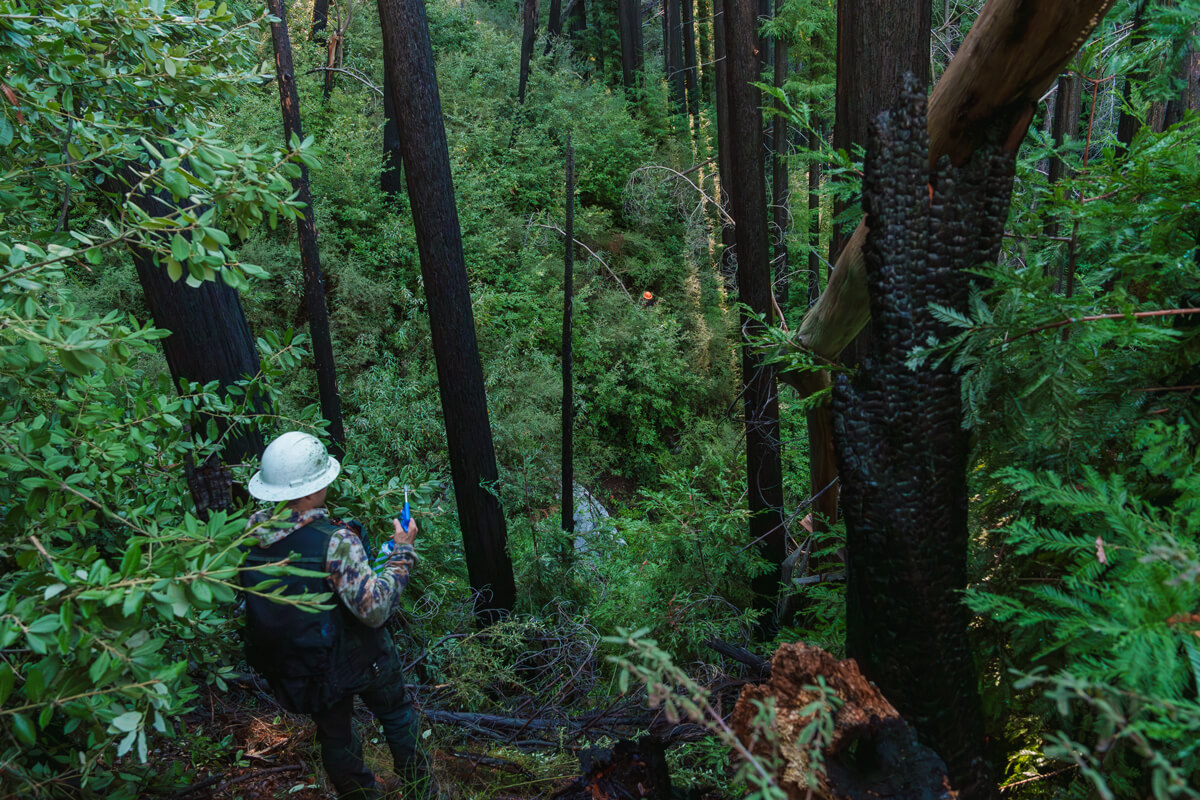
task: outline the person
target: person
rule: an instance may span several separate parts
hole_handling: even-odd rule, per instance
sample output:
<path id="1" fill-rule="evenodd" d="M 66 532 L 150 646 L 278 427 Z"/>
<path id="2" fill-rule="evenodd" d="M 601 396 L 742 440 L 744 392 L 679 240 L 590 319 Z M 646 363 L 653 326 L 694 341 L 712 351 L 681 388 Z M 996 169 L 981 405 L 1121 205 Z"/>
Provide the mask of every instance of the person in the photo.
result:
<path id="1" fill-rule="evenodd" d="M 250 517 L 249 526 L 257 531 L 257 543 L 249 548 L 240 582 L 246 590 L 275 577 L 283 585 L 261 591 L 246 591 L 246 660 L 265 677 L 281 706 L 291 711 L 308 714 L 314 720 L 325 769 L 341 800 L 373 800 L 382 797 L 374 776 L 363 761 L 361 742 L 352 729 L 354 697 L 359 695 L 382 726 L 394 761 L 394 768 L 405 787 L 404 798 L 434 796 L 427 757 L 418 743 L 416 715 L 407 696 L 399 654 L 383 625 L 398 605 L 418 559 L 414 549 L 417 526 L 413 520 L 405 531 L 398 520 L 392 520 L 395 546 L 386 569 L 378 576 L 369 566 L 365 544 L 351 524 L 332 519 L 325 506 L 328 488 L 342 468 L 315 436 L 301 432 L 288 432 L 271 441 L 262 455 L 261 468 L 248 483 L 251 496 L 270 503 L 286 502 L 288 514 L 284 527 L 269 527 L 272 510 L 260 510 Z M 332 592 L 331 609 L 314 614 L 263 596 L 276 591 L 286 594 Z M 279 575 L 263 568 L 283 561 L 312 572 L 305 575 Z"/>

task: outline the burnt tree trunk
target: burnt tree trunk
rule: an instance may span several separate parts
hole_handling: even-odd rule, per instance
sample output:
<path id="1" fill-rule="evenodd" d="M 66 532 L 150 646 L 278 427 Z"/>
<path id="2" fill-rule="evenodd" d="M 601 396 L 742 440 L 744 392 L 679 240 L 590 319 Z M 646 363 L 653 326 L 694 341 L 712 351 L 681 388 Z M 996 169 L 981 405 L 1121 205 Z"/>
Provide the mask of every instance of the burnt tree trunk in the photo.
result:
<path id="1" fill-rule="evenodd" d="M 783 113 L 783 102 L 775 100 L 776 113 L 772 120 L 773 163 L 772 168 L 772 202 L 775 233 L 773 239 L 775 243 L 773 259 L 775 296 L 781 309 L 787 311 L 789 289 L 787 239 L 790 216 L 789 205 L 790 201 L 787 156 L 788 143 L 787 120 Z M 777 39 L 774 43 L 773 62 L 774 86 L 782 91 L 787 75 L 787 47 L 785 42 Z M 776 0 L 776 13 L 783 1 Z"/>
<path id="2" fill-rule="evenodd" d="M 489 622 L 513 608 L 515 587 L 506 541 L 506 523 L 497 497 L 490 490 L 498 476 L 476 337 L 449 158 L 424 4 L 423 0 L 378 0 L 385 62 L 390 78 L 405 166 L 405 174 L 425 289 L 453 482 L 470 582 L 476 594 L 475 613 L 481 622 Z"/>
<path id="3" fill-rule="evenodd" d="M 730 128 L 731 213 L 736 225 L 739 300 L 753 313 L 769 319 L 771 312 L 771 282 L 762 139 L 761 92 L 751 84 L 758 79 L 758 68 L 755 0 L 726 0 L 724 24 Z M 780 567 L 786 555 L 786 532 L 783 521 L 783 497 L 778 398 L 774 366 L 764 362 L 761 353 L 747 341 L 743 344 L 742 369 L 746 439 L 748 501 L 750 513 L 750 539 L 772 568 L 753 582 L 757 607 L 765 612 L 759 631 L 767 639 L 778 627 L 774 617 L 781 575 Z M 762 324 L 743 314 L 742 328 L 748 341 L 761 332 Z"/>
<path id="4" fill-rule="evenodd" d="M 329 7 L 329 0 L 314 0 L 312 19 L 312 26 L 310 36 L 310 40 L 324 46 L 325 42 L 325 32 L 327 28 Z"/>
<path id="5" fill-rule="evenodd" d="M 519 74 L 519 88 L 518 95 L 519 105 L 524 103 L 528 81 L 538 18 L 538 0 L 523 0 L 523 28 Z"/>
<path id="6" fill-rule="evenodd" d="M 237 292 L 219 277 L 191 287 L 186 280 L 172 281 L 165 266 L 159 264 L 153 250 L 131 246 L 130 253 L 155 327 L 171 332 L 161 342 L 162 350 L 176 388 L 182 379 L 201 384 L 218 381 L 222 389 L 242 379 L 255 377 L 260 371 L 258 351 Z M 261 453 L 264 445 L 261 435 L 256 430 L 239 428 L 225 437 L 220 456 L 225 463 L 236 464 Z M 173 213 L 175 206 L 168 196 L 131 192 L 128 199 L 150 216 L 165 216 Z M 127 169 L 120 188 L 111 180 L 105 184 L 116 191 L 125 192 L 138 183 Z M 254 407 L 261 411 L 263 407 L 259 398 L 254 398 Z"/>
<path id="7" fill-rule="evenodd" d="M 380 179 L 381 191 L 396 198 L 404 191 L 403 166 L 400 138 L 392 95 L 390 73 L 385 69 L 384 78 L 384 92 L 385 124 L 383 132 L 384 164 Z"/>
<path id="8" fill-rule="evenodd" d="M 551 0 L 548 21 L 546 46 L 544 52 L 545 56 L 549 54 L 553 48 L 554 44 L 561 38 L 562 32 L 562 15 L 561 0 Z"/>
<path id="9" fill-rule="evenodd" d="M 641 5 L 639 0 L 618 0 L 618 27 L 620 39 L 623 85 L 627 91 L 637 86 L 643 63 L 643 48 L 641 18 Z"/>
<path id="10" fill-rule="evenodd" d="M 731 138 L 727 78 L 727 68 L 724 21 L 726 6 L 733 0 L 714 0 L 714 21 L 715 103 L 717 122 L 718 173 L 720 184 L 720 194 L 719 201 L 725 210 L 729 212 L 731 183 L 729 146 Z M 736 288 L 736 241 L 733 228 L 722 215 L 720 222 L 722 246 L 719 268 L 726 291 L 732 293 Z"/>
<path id="11" fill-rule="evenodd" d="M 683 64 L 688 113 L 692 118 L 697 131 L 699 127 L 699 117 L 700 99 L 698 95 L 698 67 L 695 40 L 694 9 L 694 0 L 679 0 L 681 11 L 681 29 L 683 52 Z"/>
<path id="12" fill-rule="evenodd" d="M 574 239 L 573 235 L 575 186 L 574 165 L 574 152 L 568 137 L 566 154 L 565 229 L 564 264 L 562 352 L 562 464 L 561 517 L 562 529 L 569 534 L 574 534 L 573 426 L 574 414 L 573 405 L 573 350 L 572 343 L 573 289 L 573 267 Z"/>
<path id="13" fill-rule="evenodd" d="M 329 434 L 339 455 L 345 439 L 321 268 L 307 167 L 301 163 L 299 177 L 292 180 L 293 189 L 306 207 L 296 224 L 305 283 L 305 300 L 316 369 L 322 415 L 329 423 Z M 298 97 L 283 0 L 267 0 L 268 11 L 280 21 L 271 23 L 271 27 L 282 114 L 285 143 L 303 140 Z"/>
<path id="14" fill-rule="evenodd" d="M 931 314 L 931 303 L 966 312 L 971 277 L 967 270 L 997 258 L 1011 195 L 1015 158 L 995 145 L 979 152 L 960 168 L 943 158 L 930 173 L 924 83 L 910 78 L 900 108 L 879 117 L 866 163 L 863 192 L 869 231 L 864 249 L 875 338 L 871 349 L 852 378 L 837 377 L 833 407 L 847 534 L 847 653 L 945 761 L 963 800 L 997 797 L 985 746 L 982 709 L 967 632 L 970 616 L 961 598 L 967 582 L 967 432 L 962 428 L 961 380 L 948 363 L 911 368 L 906 364 L 914 348 L 935 337 L 944 342 L 954 331 Z"/>
<path id="15" fill-rule="evenodd" d="M 683 114 L 686 109 L 686 93 L 685 72 L 683 66 L 680 0 L 664 0 L 664 27 L 667 71 L 666 75 L 668 83 L 671 109 L 671 114 Z"/>
<path id="16" fill-rule="evenodd" d="M 576 41 L 580 37 L 587 32 L 587 22 L 585 0 L 574 0 L 570 6 L 568 16 L 569 21 L 568 30 L 569 37 L 572 41 Z"/>

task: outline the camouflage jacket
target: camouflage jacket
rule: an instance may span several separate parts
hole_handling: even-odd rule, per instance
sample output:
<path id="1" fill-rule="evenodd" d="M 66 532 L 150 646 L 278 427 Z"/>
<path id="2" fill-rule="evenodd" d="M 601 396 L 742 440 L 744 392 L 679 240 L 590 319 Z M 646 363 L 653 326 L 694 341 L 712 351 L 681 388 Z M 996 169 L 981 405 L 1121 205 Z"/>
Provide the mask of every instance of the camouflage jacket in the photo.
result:
<path id="1" fill-rule="evenodd" d="M 379 575 L 375 574 L 367 560 L 365 549 L 357 534 L 338 520 L 331 520 L 339 529 L 330 539 L 326 556 L 327 584 L 349 610 L 366 625 L 372 627 L 381 627 L 399 603 L 401 594 L 409 583 L 411 572 L 418 559 L 412 545 L 404 544 L 396 545 L 385 571 Z M 292 512 L 287 527 L 262 529 L 258 534 L 258 547 L 268 547 L 284 539 L 294 531 L 317 519 L 330 518 L 326 508 L 317 508 L 302 512 Z M 251 516 L 247 527 L 259 526 L 271 519 L 271 511 L 261 510 Z"/>

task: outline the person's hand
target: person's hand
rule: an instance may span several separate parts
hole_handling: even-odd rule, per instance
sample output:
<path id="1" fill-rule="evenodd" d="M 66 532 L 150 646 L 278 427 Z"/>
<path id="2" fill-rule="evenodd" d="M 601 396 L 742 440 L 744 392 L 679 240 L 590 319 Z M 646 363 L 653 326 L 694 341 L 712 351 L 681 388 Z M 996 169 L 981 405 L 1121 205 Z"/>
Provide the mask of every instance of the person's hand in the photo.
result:
<path id="1" fill-rule="evenodd" d="M 393 539 L 396 545 L 405 544 L 410 545 L 414 544 L 418 529 L 415 519 L 410 519 L 407 531 L 404 530 L 399 519 L 393 519 L 394 535 Z"/>

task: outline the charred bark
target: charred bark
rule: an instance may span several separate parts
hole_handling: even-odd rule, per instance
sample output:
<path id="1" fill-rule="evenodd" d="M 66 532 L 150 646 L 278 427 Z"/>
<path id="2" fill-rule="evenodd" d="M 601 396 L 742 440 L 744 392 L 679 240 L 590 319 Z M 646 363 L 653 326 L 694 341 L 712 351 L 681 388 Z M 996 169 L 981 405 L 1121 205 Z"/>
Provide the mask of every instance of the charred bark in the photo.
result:
<path id="1" fill-rule="evenodd" d="M 698 68 L 695 41 L 694 10 L 694 0 L 679 0 L 681 11 L 681 30 L 682 36 L 684 80 L 687 99 L 687 109 L 698 131 L 699 124 Z"/>
<path id="2" fill-rule="evenodd" d="M 683 114 L 686 110 L 686 90 L 685 71 L 683 67 L 682 30 L 680 0 L 664 0 L 664 28 L 667 70 L 666 75 L 668 83 L 672 114 Z"/>
<path id="3" fill-rule="evenodd" d="M 764 320 L 771 316 L 771 282 L 762 139 L 761 94 L 751 83 L 758 80 L 755 0 L 726 0 L 724 20 L 730 129 L 729 174 L 736 188 L 731 195 L 731 209 L 737 242 L 739 301 Z M 786 555 L 786 532 L 783 521 L 782 470 L 778 399 L 774 366 L 764 362 L 758 350 L 748 342 L 762 331 L 762 323 L 743 315 L 742 373 L 746 438 L 748 502 L 751 515 L 750 539 L 772 568 L 753 582 L 757 608 L 764 611 L 760 631 L 767 639 L 778 626 L 774 616 L 781 575 L 780 567 Z"/>
<path id="4" fill-rule="evenodd" d="M 389 196 L 398 197 L 404 191 L 403 162 L 399 132 L 392 95 L 390 73 L 385 69 L 384 78 L 384 94 L 385 124 L 383 132 L 384 164 L 380 179 L 381 190 Z"/>
<path id="5" fill-rule="evenodd" d="M 397 118 L 406 178 L 427 301 L 451 469 L 469 577 L 476 594 L 475 611 L 481 622 L 491 621 L 512 608 L 516 592 L 506 542 L 506 524 L 498 500 L 490 490 L 498 476 L 474 324 L 453 185 L 424 3 L 420 0 L 378 0 L 385 56 Z"/>
<path id="6" fill-rule="evenodd" d="M 538 17 L 538 0 L 523 0 L 523 31 L 521 49 L 521 57 L 519 71 L 519 88 L 518 95 L 519 105 L 524 103 L 530 72 L 531 61 L 536 33 L 536 28 Z"/>
<path id="7" fill-rule="evenodd" d="M 562 530 L 571 535 L 574 531 L 573 427 L 574 414 L 573 397 L 573 376 L 572 319 L 573 313 L 574 197 L 575 193 L 574 152 L 568 137 L 566 156 L 565 225 L 564 260 L 562 354 L 562 477 L 561 486 Z"/>
<path id="8" fill-rule="evenodd" d="M 643 65 L 643 46 L 641 16 L 641 5 L 639 0 L 618 0 L 618 25 L 622 55 L 622 72 L 623 84 L 627 92 L 639 85 L 639 78 Z"/>
<path id="9" fill-rule="evenodd" d="M 923 84 L 909 79 L 902 106 L 877 120 L 865 169 L 863 191 L 869 231 L 864 249 L 874 332 L 873 348 L 850 380 L 840 375 L 835 385 L 833 408 L 847 532 L 847 652 L 945 761 L 965 800 L 995 796 L 985 749 L 981 706 L 967 632 L 969 616 L 960 596 L 966 585 L 967 527 L 967 432 L 962 429 L 961 380 L 947 363 L 910 368 L 907 362 L 915 348 L 935 337 L 944 341 L 954 331 L 930 312 L 931 303 L 966 312 L 971 268 L 997 258 L 1011 195 L 1014 159 L 989 146 L 959 169 L 943 158 L 930 174 Z"/>
<path id="10" fill-rule="evenodd" d="M 713 0 L 715 16 L 713 26 L 715 73 L 715 105 L 717 121 L 718 174 L 720 183 L 720 204 L 729 212 L 732 182 L 729 150 L 731 137 L 727 77 L 728 70 L 724 23 L 726 6 L 733 0 Z M 722 248 L 719 268 L 726 292 L 732 294 L 736 289 L 736 241 L 733 228 L 722 215 L 720 220 Z"/>
<path id="11" fill-rule="evenodd" d="M 790 202 L 787 156 L 788 143 L 787 120 L 783 113 L 783 103 L 776 99 L 775 106 L 776 113 L 772 120 L 773 161 L 771 174 L 772 180 L 772 203 L 774 227 L 774 293 L 780 308 L 787 312 L 789 291 L 787 233 L 791 218 L 789 206 Z M 773 74 L 775 88 L 782 90 L 786 81 L 788 60 L 786 42 L 775 40 L 773 58 Z M 781 0 L 776 0 L 776 12 L 781 4 Z"/>
<path id="12" fill-rule="evenodd" d="M 297 229 L 305 287 L 305 301 L 316 369 L 322 415 L 329 423 L 329 434 L 339 455 L 345 439 L 321 268 L 307 167 L 301 163 L 299 177 L 292 180 L 293 189 L 306 207 L 297 222 Z M 271 23 L 271 27 L 283 122 L 284 141 L 303 140 L 298 95 L 292 61 L 292 55 L 286 20 L 286 11 L 281 0 L 267 0 L 268 9 L 279 21 Z"/>
<path id="13" fill-rule="evenodd" d="M 562 31 L 562 15 L 561 0 L 551 0 L 548 19 L 547 38 L 544 55 L 549 55 L 555 44 L 561 39 Z"/>
<path id="14" fill-rule="evenodd" d="M 318 44 L 325 45 L 325 32 L 327 28 L 329 8 L 329 0 L 314 0 L 310 40 Z"/>

